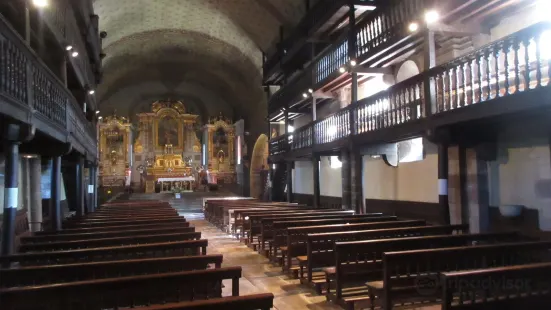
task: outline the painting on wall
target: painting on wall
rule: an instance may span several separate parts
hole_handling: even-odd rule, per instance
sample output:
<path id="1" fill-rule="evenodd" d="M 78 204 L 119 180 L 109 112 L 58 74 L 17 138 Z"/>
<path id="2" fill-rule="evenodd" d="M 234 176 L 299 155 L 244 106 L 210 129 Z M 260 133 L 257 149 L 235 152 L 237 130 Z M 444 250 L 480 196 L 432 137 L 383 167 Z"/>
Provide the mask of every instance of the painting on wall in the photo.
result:
<path id="1" fill-rule="evenodd" d="M 158 127 L 158 140 L 159 146 L 163 146 L 172 144 L 175 147 L 179 147 L 178 140 L 178 123 L 176 119 L 170 116 L 164 116 L 159 120 Z"/>

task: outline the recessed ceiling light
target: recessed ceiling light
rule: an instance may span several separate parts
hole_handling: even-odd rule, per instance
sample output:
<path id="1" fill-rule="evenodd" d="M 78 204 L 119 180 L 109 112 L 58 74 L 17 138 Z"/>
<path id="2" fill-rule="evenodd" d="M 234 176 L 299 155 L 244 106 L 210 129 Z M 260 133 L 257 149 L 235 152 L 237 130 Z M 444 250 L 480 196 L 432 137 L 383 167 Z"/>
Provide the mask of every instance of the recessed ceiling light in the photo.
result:
<path id="1" fill-rule="evenodd" d="M 66 48 L 67 51 L 69 51 L 73 49 L 73 46 L 71 45 L 67 45 Z"/>
<path id="2" fill-rule="evenodd" d="M 80 54 L 76 51 L 75 50 L 72 54 L 71 53 L 72 57 L 76 57 Z"/>
<path id="3" fill-rule="evenodd" d="M 92 95 L 96 92 L 94 90 L 90 90 L 89 93 L 91 95 Z"/>

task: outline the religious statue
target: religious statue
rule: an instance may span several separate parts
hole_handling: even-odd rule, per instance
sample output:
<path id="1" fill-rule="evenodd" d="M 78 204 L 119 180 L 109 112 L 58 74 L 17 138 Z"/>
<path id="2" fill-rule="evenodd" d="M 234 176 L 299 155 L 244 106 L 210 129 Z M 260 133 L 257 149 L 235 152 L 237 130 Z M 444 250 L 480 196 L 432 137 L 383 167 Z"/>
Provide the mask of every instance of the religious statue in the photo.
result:
<path id="1" fill-rule="evenodd" d="M 221 149 L 218 153 L 218 160 L 220 164 L 224 163 L 225 155 L 223 151 Z"/>
<path id="2" fill-rule="evenodd" d="M 278 136 L 278 132 L 277 132 L 276 128 L 272 128 L 271 137 L 272 138 L 276 138 Z"/>

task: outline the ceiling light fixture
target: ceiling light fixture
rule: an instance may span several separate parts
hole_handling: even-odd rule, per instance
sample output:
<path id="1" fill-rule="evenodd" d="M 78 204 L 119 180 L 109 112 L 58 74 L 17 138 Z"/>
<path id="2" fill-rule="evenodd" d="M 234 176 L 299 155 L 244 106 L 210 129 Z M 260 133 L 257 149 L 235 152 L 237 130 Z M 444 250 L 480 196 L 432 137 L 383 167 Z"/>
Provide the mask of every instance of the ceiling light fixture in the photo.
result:
<path id="1" fill-rule="evenodd" d="M 100 113 L 100 112 L 99 110 L 94 113 L 98 114 Z"/>
<path id="2" fill-rule="evenodd" d="M 340 73 L 343 73 L 347 70 L 343 67 L 340 67 L 339 70 Z"/>
<path id="3" fill-rule="evenodd" d="M 438 12 L 434 10 L 430 10 L 425 13 L 425 21 L 427 24 L 431 24 L 437 22 L 440 18 L 440 16 Z"/>
<path id="4" fill-rule="evenodd" d="M 357 62 L 355 60 L 351 60 L 350 63 L 351 66 L 353 67 L 357 65 Z"/>
<path id="5" fill-rule="evenodd" d="M 305 98 L 306 98 L 309 96 L 305 93 L 304 93 L 301 95 Z"/>
<path id="6" fill-rule="evenodd" d="M 80 54 L 76 51 L 75 51 L 71 54 L 72 57 L 76 57 Z"/>
<path id="7" fill-rule="evenodd" d="M 313 93 L 313 89 L 309 88 L 311 89 L 308 89 L 309 94 L 310 93 Z"/>
<path id="8" fill-rule="evenodd" d="M 33 0 L 32 2 L 35 7 L 42 8 L 47 7 L 49 4 L 48 0 Z"/>
<path id="9" fill-rule="evenodd" d="M 93 90 L 89 90 L 89 94 L 92 95 L 96 92 Z"/>
<path id="10" fill-rule="evenodd" d="M 73 46 L 71 45 L 67 45 L 66 48 L 67 51 L 71 51 L 73 48 Z"/>
<path id="11" fill-rule="evenodd" d="M 409 24 L 408 28 L 410 32 L 415 32 L 417 31 L 419 27 L 418 23 L 414 22 L 413 22 Z"/>

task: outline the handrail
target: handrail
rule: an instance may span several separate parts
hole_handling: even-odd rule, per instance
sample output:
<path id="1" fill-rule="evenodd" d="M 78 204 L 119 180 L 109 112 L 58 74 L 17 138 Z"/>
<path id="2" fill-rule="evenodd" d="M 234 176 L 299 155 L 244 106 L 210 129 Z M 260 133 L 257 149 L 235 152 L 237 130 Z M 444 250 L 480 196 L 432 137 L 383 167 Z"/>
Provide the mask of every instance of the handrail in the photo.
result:
<path id="1" fill-rule="evenodd" d="M 301 127 L 299 132 L 308 134 L 292 134 L 292 150 L 333 142 L 349 137 L 396 126 L 406 123 L 426 119 L 445 112 L 450 113 L 458 109 L 537 88 L 551 85 L 551 48 L 544 45 L 551 40 L 551 22 L 541 22 L 483 46 L 472 52 L 428 70 L 392 86 L 385 90 L 356 102 L 330 115 Z M 291 134 L 277 139 L 291 139 Z"/>
<path id="2" fill-rule="evenodd" d="M 90 154 L 95 154 L 95 135 L 76 99 L 58 78 L 31 49 L 7 21 L 0 14 L 0 95 L 23 106 L 28 106 L 28 110 L 47 119 L 53 125 L 59 129 L 73 134 L 76 141 L 80 141 Z"/>

